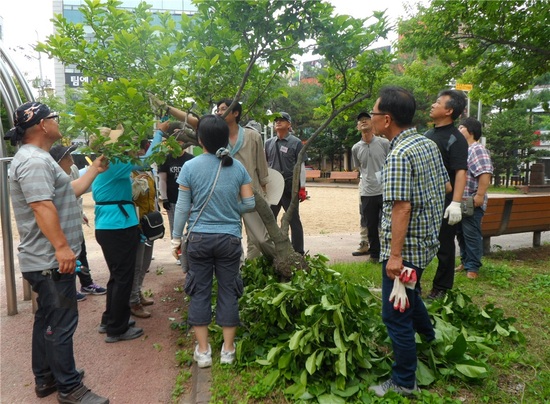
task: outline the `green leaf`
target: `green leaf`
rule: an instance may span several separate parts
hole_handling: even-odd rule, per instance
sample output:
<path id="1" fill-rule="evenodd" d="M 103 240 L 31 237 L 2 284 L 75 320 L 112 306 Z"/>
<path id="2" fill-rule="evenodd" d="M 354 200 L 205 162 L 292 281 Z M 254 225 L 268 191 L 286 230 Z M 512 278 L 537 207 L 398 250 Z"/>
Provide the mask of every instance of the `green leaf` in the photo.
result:
<path id="1" fill-rule="evenodd" d="M 317 351 L 314 352 L 314 353 L 310 355 L 306 361 L 305 367 L 309 374 L 313 374 L 315 372 L 316 368 L 316 357 Z"/>
<path id="2" fill-rule="evenodd" d="M 346 352 L 340 352 L 338 356 L 338 360 L 336 364 L 337 372 L 344 376 L 347 376 L 347 369 Z"/>
<path id="3" fill-rule="evenodd" d="M 497 323 L 495 327 L 495 329 L 499 335 L 507 337 L 510 336 L 510 332 L 505 329 Z"/>
<path id="4" fill-rule="evenodd" d="M 317 398 L 319 403 L 320 404 L 345 404 L 346 400 L 333 394 L 326 394 L 322 395 Z"/>
<path id="5" fill-rule="evenodd" d="M 418 361 L 416 373 L 416 377 L 419 385 L 423 386 L 427 386 L 433 383 L 436 379 L 433 371 L 425 365 L 422 361 Z"/>
<path id="6" fill-rule="evenodd" d="M 456 369 L 462 374 L 470 378 L 484 378 L 488 376 L 487 366 L 480 362 L 471 360 L 456 364 Z"/>
<path id="7" fill-rule="evenodd" d="M 295 350 L 298 349 L 300 342 L 300 340 L 305 331 L 306 330 L 302 329 L 295 332 L 290 339 L 289 343 L 289 347 L 291 350 Z"/>
<path id="8" fill-rule="evenodd" d="M 262 379 L 262 383 L 266 386 L 271 389 L 274 386 L 278 379 L 280 374 L 278 369 L 271 371 L 267 376 Z"/>
<path id="9" fill-rule="evenodd" d="M 463 334 L 459 334 L 453 344 L 451 349 L 445 354 L 446 358 L 450 361 L 456 361 L 463 357 L 466 351 L 467 347 L 467 343 L 465 338 Z"/>

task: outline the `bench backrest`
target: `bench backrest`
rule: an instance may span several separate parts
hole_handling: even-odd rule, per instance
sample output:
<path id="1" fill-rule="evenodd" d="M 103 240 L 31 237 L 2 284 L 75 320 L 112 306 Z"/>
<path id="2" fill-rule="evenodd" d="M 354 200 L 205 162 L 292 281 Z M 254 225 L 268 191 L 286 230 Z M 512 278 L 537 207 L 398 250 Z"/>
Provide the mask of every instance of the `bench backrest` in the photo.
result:
<path id="1" fill-rule="evenodd" d="M 357 179 L 359 173 L 355 171 L 344 172 L 342 171 L 331 171 L 330 174 L 330 179 L 344 179 L 348 180 L 353 179 Z"/>
<path id="2" fill-rule="evenodd" d="M 493 196 L 489 197 L 487 209 L 482 220 L 482 235 L 485 237 L 497 236 L 503 234 L 508 234 L 539 231 L 550 231 L 550 195 L 536 196 L 526 196 L 518 195 L 516 196 Z"/>
<path id="3" fill-rule="evenodd" d="M 321 174 L 321 171 L 319 170 L 306 170 L 306 179 L 309 179 L 320 178 Z"/>

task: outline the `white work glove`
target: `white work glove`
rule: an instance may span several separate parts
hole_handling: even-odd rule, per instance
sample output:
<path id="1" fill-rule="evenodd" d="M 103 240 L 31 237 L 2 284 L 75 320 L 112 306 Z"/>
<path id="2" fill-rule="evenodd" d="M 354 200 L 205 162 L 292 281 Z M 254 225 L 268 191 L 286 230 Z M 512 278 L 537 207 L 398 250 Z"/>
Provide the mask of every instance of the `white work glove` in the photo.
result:
<path id="1" fill-rule="evenodd" d="M 462 217 L 462 213 L 461 204 L 462 203 L 453 201 L 450 204 L 445 211 L 444 215 L 444 219 L 448 219 L 448 223 L 449 225 L 453 225 L 461 221 Z"/>
<path id="2" fill-rule="evenodd" d="M 180 252 L 181 246 L 181 238 L 172 238 L 171 241 L 171 248 L 172 254 L 175 258 L 176 260 L 180 259 L 179 250 Z"/>
<path id="3" fill-rule="evenodd" d="M 415 286 L 417 282 L 417 275 L 415 269 L 408 267 L 404 267 L 399 278 L 406 288 L 414 290 Z"/>
<path id="4" fill-rule="evenodd" d="M 398 310 L 402 313 L 410 307 L 405 287 L 397 276 L 394 280 L 394 286 L 390 295 L 389 302 L 393 302 L 393 306 L 394 310 Z"/>

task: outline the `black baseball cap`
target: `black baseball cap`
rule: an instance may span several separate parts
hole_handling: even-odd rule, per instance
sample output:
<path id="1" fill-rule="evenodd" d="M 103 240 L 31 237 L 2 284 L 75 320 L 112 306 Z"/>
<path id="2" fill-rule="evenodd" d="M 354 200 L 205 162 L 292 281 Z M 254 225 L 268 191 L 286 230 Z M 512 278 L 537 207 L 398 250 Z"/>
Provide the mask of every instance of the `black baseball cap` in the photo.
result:
<path id="1" fill-rule="evenodd" d="M 361 118 L 365 117 L 371 119 L 370 113 L 369 115 L 367 112 L 360 112 L 357 117 L 356 119 L 358 122 Z"/>

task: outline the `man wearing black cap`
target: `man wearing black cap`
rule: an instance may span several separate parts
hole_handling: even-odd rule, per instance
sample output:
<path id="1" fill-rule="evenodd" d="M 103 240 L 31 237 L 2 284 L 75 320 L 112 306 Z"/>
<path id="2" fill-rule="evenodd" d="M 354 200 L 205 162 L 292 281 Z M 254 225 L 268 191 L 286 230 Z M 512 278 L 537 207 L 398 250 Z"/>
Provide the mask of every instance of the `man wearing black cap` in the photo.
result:
<path id="1" fill-rule="evenodd" d="M 280 172 L 285 180 L 285 188 L 279 204 L 270 206 L 276 219 L 282 206 L 286 212 L 290 205 L 292 197 L 292 187 L 293 169 L 297 162 L 298 155 L 303 146 L 301 141 L 296 137 L 290 133 L 292 120 L 289 114 L 285 112 L 280 112 L 275 115 L 274 123 L 277 136 L 267 140 L 265 144 L 265 148 L 268 164 L 271 168 Z M 300 254 L 304 254 L 304 242 L 303 229 L 299 214 L 299 205 L 298 205 L 289 223 L 291 231 L 292 241 L 292 245 L 295 251 Z M 305 184 L 305 165 L 302 161 L 300 180 L 300 190 L 298 195 L 300 202 L 306 199 Z"/>
<path id="2" fill-rule="evenodd" d="M 359 184 L 360 198 L 361 234 L 361 241 L 358 249 L 352 253 L 353 257 L 369 254 L 371 260 L 378 261 L 380 253 L 380 244 L 378 227 L 382 210 L 382 196 L 381 171 L 390 147 L 388 140 L 375 135 L 370 116 L 367 112 L 360 112 L 357 117 L 357 128 L 361 133 L 361 140 L 352 147 L 352 161 L 354 168 L 360 169 L 361 179 Z"/>
<path id="3" fill-rule="evenodd" d="M 107 165 L 103 156 L 98 157 L 82 177 L 73 182 L 48 153 L 53 143 L 62 138 L 58 122 L 59 116 L 52 113 L 46 105 L 35 102 L 29 102 L 20 106 L 13 114 L 14 126 L 5 136 L 13 145 L 22 144 L 12 161 L 10 169 L 10 194 L 20 237 L 18 260 L 23 277 L 38 295 L 32 338 L 32 367 L 36 383 L 35 390 L 37 397 L 45 397 L 58 390 L 58 402 L 63 403 L 77 403 L 82 402 L 98 404 L 110 403 L 108 399 L 95 394 L 82 384 L 83 373 L 76 370 L 73 349 L 73 337 L 78 321 L 75 281 L 76 260 L 80 252 L 82 237 L 81 216 L 76 198 L 86 191 L 98 174 L 107 170 Z"/>

